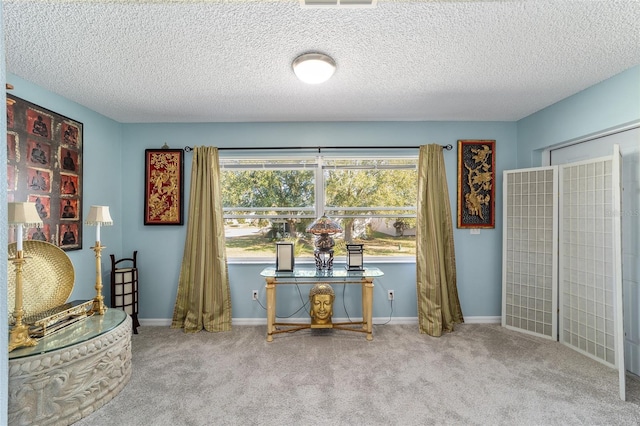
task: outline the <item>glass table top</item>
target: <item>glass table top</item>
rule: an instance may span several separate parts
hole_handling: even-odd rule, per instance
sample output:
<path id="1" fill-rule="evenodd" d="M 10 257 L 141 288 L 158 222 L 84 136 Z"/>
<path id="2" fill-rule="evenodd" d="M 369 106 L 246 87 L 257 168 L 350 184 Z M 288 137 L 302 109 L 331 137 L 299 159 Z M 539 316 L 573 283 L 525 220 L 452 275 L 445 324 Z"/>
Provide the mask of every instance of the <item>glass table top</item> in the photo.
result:
<path id="1" fill-rule="evenodd" d="M 276 271 L 276 267 L 267 267 L 259 274 L 264 277 L 285 278 L 333 278 L 340 279 L 364 277 L 369 278 L 380 277 L 385 274 L 380 269 L 365 267 L 364 270 L 348 270 L 343 266 L 335 266 L 333 270 L 318 270 L 315 268 L 296 268 L 291 272 Z"/>
<path id="2" fill-rule="evenodd" d="M 18 348 L 9 353 L 9 360 L 16 359 L 49 352 L 87 341 L 106 333 L 112 330 L 125 321 L 127 315 L 124 311 L 117 309 L 109 308 L 104 315 L 93 315 L 68 326 L 50 335 L 37 339 L 38 343 L 32 347 L 26 347 Z"/>

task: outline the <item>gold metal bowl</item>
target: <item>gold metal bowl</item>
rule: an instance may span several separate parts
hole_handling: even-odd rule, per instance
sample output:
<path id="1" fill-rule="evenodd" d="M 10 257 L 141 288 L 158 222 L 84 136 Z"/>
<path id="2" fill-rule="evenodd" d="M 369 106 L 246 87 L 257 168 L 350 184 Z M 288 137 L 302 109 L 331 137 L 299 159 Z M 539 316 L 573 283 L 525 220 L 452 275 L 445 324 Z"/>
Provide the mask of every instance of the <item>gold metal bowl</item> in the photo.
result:
<path id="1" fill-rule="evenodd" d="M 64 251 L 55 245 L 41 241 L 29 240 L 23 242 L 23 253 L 25 260 L 23 267 L 23 308 L 25 317 L 37 314 L 65 303 L 71 294 L 74 286 L 75 276 L 74 268 L 70 259 Z M 8 306 L 9 322 L 13 324 L 13 313 L 15 305 L 15 268 L 11 259 L 15 258 L 17 249 L 16 242 L 8 245 Z"/>

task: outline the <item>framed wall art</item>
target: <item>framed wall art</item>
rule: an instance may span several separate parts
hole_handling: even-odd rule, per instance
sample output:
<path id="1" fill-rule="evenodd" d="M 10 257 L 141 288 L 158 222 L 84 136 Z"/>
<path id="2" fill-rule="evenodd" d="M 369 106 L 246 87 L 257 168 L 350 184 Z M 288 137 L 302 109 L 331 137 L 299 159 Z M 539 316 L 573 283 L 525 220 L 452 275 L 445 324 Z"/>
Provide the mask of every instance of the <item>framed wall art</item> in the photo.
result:
<path id="1" fill-rule="evenodd" d="M 7 93 L 7 172 L 8 180 L 7 195 L 8 201 L 33 202 L 43 222 L 42 226 L 28 229 L 25 234 L 28 239 L 45 241 L 56 245 L 65 251 L 82 249 L 82 180 L 83 124 L 79 122 Z"/>
<path id="2" fill-rule="evenodd" d="M 183 149 L 176 149 L 164 148 L 160 149 L 145 149 L 145 183 L 144 206 L 144 225 L 183 225 Z"/>
<path id="3" fill-rule="evenodd" d="M 495 140 L 458 140 L 458 164 L 457 177 L 458 181 L 457 192 L 457 228 L 495 228 Z"/>

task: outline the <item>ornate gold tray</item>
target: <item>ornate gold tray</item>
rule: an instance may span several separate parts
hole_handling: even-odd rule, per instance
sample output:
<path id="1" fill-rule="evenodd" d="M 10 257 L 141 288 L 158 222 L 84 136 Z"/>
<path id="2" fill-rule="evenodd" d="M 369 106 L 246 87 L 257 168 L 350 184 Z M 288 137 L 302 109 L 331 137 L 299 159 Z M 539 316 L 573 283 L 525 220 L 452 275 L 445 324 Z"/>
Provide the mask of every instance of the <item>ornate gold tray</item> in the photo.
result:
<path id="1" fill-rule="evenodd" d="M 60 248 L 47 242 L 30 240 L 23 242 L 23 252 L 25 259 L 23 266 L 23 302 L 24 316 L 29 317 L 64 304 L 69 297 L 73 289 L 75 278 L 74 268 L 68 255 Z M 13 313 L 15 305 L 15 265 L 10 260 L 16 256 L 17 247 L 15 242 L 8 245 L 8 253 L 9 257 L 7 270 L 8 280 L 8 307 L 9 323 L 13 323 Z"/>

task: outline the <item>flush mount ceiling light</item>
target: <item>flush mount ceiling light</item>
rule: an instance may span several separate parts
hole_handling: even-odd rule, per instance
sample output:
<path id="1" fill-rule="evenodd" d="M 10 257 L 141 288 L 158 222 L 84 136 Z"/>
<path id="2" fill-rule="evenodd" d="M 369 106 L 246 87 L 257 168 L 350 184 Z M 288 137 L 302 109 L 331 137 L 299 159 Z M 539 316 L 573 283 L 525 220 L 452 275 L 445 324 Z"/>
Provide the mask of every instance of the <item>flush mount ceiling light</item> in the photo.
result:
<path id="1" fill-rule="evenodd" d="M 300 80 L 308 84 L 317 84 L 325 82 L 332 76 L 336 69 L 336 65 L 333 59 L 326 55 L 319 53 L 308 53 L 298 57 L 293 61 L 292 66 L 295 74 Z"/>

